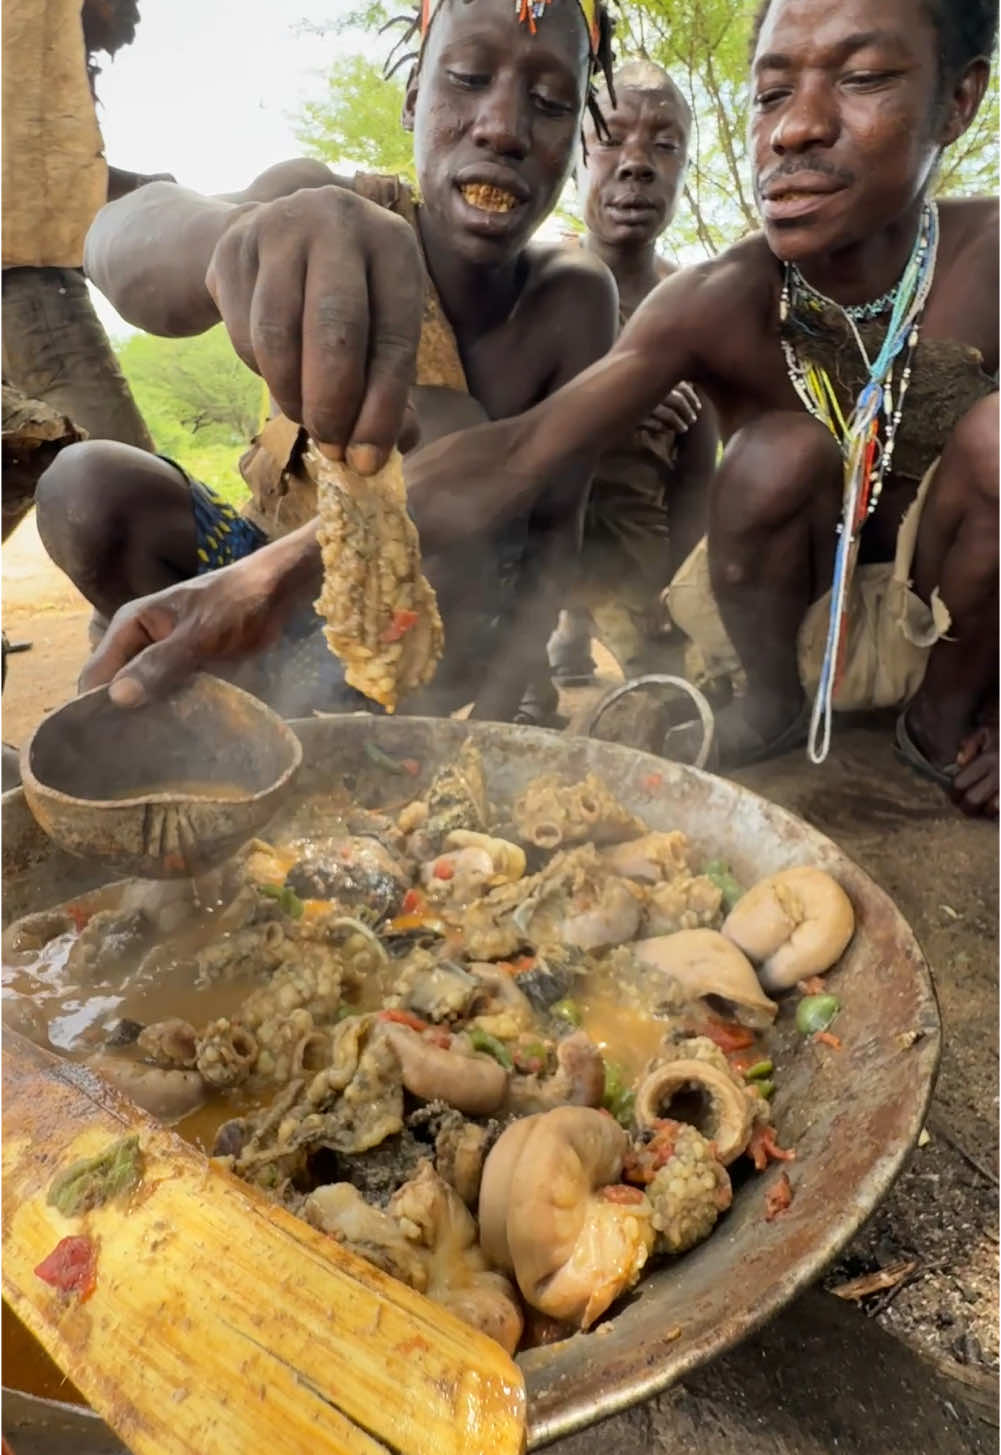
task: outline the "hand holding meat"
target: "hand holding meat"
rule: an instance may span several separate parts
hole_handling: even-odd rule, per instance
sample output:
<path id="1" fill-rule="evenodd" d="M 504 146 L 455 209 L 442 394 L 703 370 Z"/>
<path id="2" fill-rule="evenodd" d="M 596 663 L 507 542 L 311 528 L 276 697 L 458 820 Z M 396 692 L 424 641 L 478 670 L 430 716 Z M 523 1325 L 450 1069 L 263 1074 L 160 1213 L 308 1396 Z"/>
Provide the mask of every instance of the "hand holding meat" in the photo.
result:
<path id="1" fill-rule="evenodd" d="M 306 189 L 269 203 L 248 203 L 235 210 L 213 251 L 204 281 L 241 359 L 264 378 L 285 416 L 302 423 L 327 454 L 339 459 L 349 447 L 352 466 L 365 475 L 379 469 L 401 432 L 420 334 L 424 279 L 414 231 L 398 217 L 344 189 L 332 186 Z"/>

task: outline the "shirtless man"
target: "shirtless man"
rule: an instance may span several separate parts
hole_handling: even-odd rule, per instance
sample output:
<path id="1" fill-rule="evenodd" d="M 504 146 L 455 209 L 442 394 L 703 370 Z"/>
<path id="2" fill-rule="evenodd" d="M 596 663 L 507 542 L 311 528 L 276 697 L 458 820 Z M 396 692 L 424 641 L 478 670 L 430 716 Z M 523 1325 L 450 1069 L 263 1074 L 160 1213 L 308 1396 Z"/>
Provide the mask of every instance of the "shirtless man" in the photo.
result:
<path id="1" fill-rule="evenodd" d="M 528 239 L 559 197 L 571 164 L 595 66 L 609 67 L 608 21 L 596 0 L 554 0 L 529 25 L 510 0 L 445 0 L 424 8 L 422 51 L 406 92 L 404 122 L 413 132 L 421 201 L 409 225 L 315 161 L 290 162 L 271 169 L 240 194 L 208 200 L 175 186 L 157 185 L 102 210 L 87 240 L 86 271 L 126 318 L 153 334 L 193 334 L 223 320 L 240 357 L 263 376 L 286 419 L 269 428 L 271 441 L 287 426 L 284 453 L 271 460 L 270 499 L 238 519 L 173 463 L 107 442 L 89 442 L 65 451 L 40 484 L 38 527 L 49 552 L 103 616 L 180 582 L 180 594 L 149 605 L 157 623 L 182 600 L 217 623 L 214 592 L 231 589 L 210 569 L 244 557 L 251 594 L 259 600 L 300 540 L 314 538 L 315 489 L 296 476 L 298 420 L 321 445 L 341 446 L 355 423 L 350 461 L 365 474 L 375 469 L 398 438 L 413 376 L 413 341 L 420 328 L 425 264 L 441 327 L 431 340 L 433 359 L 410 396 L 422 442 L 480 421 L 518 414 L 606 352 L 615 329 L 615 284 L 600 261 Z M 452 708 L 477 697 L 482 716 L 510 717 L 520 697 L 519 658 L 546 611 L 554 624 L 561 591 L 561 569 L 573 559 L 586 471 L 515 501 L 486 499 L 462 517 L 413 491 L 411 505 L 452 648 L 435 682 Z M 362 703 L 341 685 L 305 593 L 294 638 L 307 631 L 333 684 L 333 697 L 292 680 L 286 711 Z M 394 178 L 367 190 L 405 212 Z M 279 615 L 271 614 L 258 646 L 276 637 Z M 260 446 L 246 469 L 250 479 L 261 464 Z M 319 581 L 316 557 L 303 582 Z M 382 308 L 387 290 L 398 306 Z M 268 537 L 286 538 L 261 552 Z M 235 645 L 223 627 L 220 643 Z"/>
<path id="2" fill-rule="evenodd" d="M 569 683 L 589 676 L 593 670 L 589 644 L 592 620 L 599 637 L 618 659 L 627 676 L 659 666 L 655 650 L 663 615 L 658 596 L 706 529 L 709 481 L 716 461 L 717 435 L 713 415 L 690 385 L 682 384 L 647 418 L 628 444 L 606 452 L 596 471 L 585 516 L 579 605 L 563 614 L 548 653 L 555 677 Z M 656 243 L 674 218 L 686 167 L 691 121 L 690 106 L 664 69 L 641 59 L 615 68 L 615 106 L 604 87 L 597 98 L 610 135 L 600 138 L 590 118 L 584 121 L 585 154 L 576 176 L 579 202 L 587 229 L 582 245 L 608 265 L 616 280 L 623 326 L 657 284 L 677 270 L 657 254 Z"/>
<path id="3" fill-rule="evenodd" d="M 998 813 L 998 596 L 997 203 L 988 199 L 943 200 L 936 215 L 927 205 L 940 153 L 966 132 L 984 95 L 997 25 L 997 0 L 845 0 L 765 0 L 753 31 L 751 138 L 755 189 L 764 229 L 714 260 L 666 280 L 643 304 L 608 357 L 525 417 L 430 447 L 421 468 L 458 480 L 496 457 L 519 483 L 604 449 L 681 377 L 703 388 L 716 407 L 728 448 L 711 488 L 708 548 L 695 551 L 669 587 L 670 614 L 710 658 L 744 667 L 748 693 L 717 717 L 722 767 L 759 760 L 811 740 L 816 761 L 825 756 L 825 722 L 811 708 L 827 647 L 836 546 L 850 464 L 837 444 L 867 376 L 862 347 L 884 383 L 883 340 L 898 330 L 891 389 L 872 398 L 884 404 L 875 442 L 857 450 L 869 483 L 841 662 L 834 658 L 835 708 L 897 707 L 897 752 L 911 767 L 941 783 L 967 814 Z"/>
<path id="4" fill-rule="evenodd" d="M 992 0 L 766 0 L 755 27 L 751 127 L 754 181 L 764 229 L 710 262 L 669 278 L 646 300 L 608 356 L 522 418 L 473 429 L 421 451 L 421 476 L 435 480 L 439 500 L 461 501 L 461 482 L 501 458 L 510 493 L 525 492 L 569 463 L 593 460 L 683 378 L 703 388 L 716 408 L 728 448 L 711 490 L 708 568 L 688 597 L 717 612 L 747 674 L 748 692 L 724 727 L 726 763 L 780 751 L 805 736 L 804 699 L 817 668 L 798 654 L 802 624 L 820 607 L 814 630 L 822 649 L 846 464 L 828 429 L 806 409 L 800 391 L 810 363 L 805 340 L 835 338 L 841 362 L 853 361 L 851 388 L 834 389 L 846 420 L 861 372 L 829 322 L 851 307 L 882 343 L 898 290 L 911 294 L 908 260 L 927 285 L 908 391 L 901 408 L 902 354 L 896 359 L 890 423 L 900 410 L 892 464 L 862 535 L 860 571 L 880 569 L 871 592 L 852 592 L 850 620 L 862 623 L 861 607 L 874 607 L 882 646 L 860 675 L 868 701 L 899 704 L 898 742 L 910 762 L 939 777 L 967 813 L 998 812 L 998 614 L 997 207 L 982 199 L 942 201 L 934 272 L 919 255 L 929 224 L 924 210 L 939 155 L 967 130 L 983 97 L 998 20 Z M 115 696 L 131 696 L 129 657 L 143 639 L 124 622 L 98 676 L 125 667 Z M 898 652 L 908 670 L 892 682 Z M 191 651 L 190 615 L 180 641 Z M 227 619 L 240 620 L 241 609 L 231 600 Z M 833 301 L 814 311 L 815 292 Z M 916 513 L 919 477 L 927 486 Z M 671 614 L 681 617 L 672 585 Z"/>

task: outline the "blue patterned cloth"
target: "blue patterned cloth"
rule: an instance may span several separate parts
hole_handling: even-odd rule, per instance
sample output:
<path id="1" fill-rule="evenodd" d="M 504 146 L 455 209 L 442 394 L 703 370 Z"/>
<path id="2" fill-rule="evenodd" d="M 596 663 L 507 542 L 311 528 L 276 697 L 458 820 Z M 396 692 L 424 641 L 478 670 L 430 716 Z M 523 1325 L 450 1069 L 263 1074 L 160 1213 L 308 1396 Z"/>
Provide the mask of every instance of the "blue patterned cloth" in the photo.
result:
<path id="1" fill-rule="evenodd" d="M 186 475 L 190 490 L 196 531 L 198 566 L 196 572 L 200 575 L 232 563 L 249 555 L 268 542 L 266 534 L 239 513 L 204 484 Z"/>

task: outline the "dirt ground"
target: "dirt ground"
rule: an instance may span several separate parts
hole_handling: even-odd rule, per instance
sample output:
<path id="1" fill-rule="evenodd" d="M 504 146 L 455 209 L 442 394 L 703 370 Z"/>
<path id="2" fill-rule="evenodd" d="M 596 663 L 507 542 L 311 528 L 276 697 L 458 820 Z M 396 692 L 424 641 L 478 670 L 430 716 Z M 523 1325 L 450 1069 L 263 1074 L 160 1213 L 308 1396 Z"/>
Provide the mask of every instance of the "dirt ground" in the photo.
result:
<path id="1" fill-rule="evenodd" d="M 925 1140 L 891 1194 L 826 1279 L 827 1288 L 904 1261 L 917 1264 L 906 1281 L 868 1296 L 860 1305 L 884 1327 L 968 1385 L 984 1384 L 997 1369 L 998 967 L 998 838 L 996 825 L 965 821 L 937 791 L 894 761 L 891 716 L 840 721 L 829 761 L 818 770 L 800 752 L 737 775 L 743 783 L 800 815 L 836 840 L 893 898 L 913 928 L 934 971 L 945 1031 L 942 1067 Z M 3 741 L 20 744 L 43 713 L 71 696 L 87 650 L 88 607 L 45 557 L 30 516 L 3 549 L 3 627 L 11 641 L 31 640 L 32 651 L 11 658 L 3 701 Z M 595 1432 L 594 1450 L 626 1449 Z M 655 1428 L 660 1400 L 649 1411 Z"/>

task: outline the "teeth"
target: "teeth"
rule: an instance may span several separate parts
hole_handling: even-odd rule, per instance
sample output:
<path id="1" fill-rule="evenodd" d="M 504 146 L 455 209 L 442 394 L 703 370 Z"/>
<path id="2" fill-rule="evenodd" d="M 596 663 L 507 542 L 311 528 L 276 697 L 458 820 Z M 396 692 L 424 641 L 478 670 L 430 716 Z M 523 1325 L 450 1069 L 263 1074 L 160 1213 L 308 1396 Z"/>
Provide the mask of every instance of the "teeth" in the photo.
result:
<path id="1" fill-rule="evenodd" d="M 517 197 L 504 189 L 486 183 L 471 183 L 463 185 L 460 189 L 462 197 L 472 206 L 484 211 L 504 213 L 513 210 L 517 203 Z"/>

